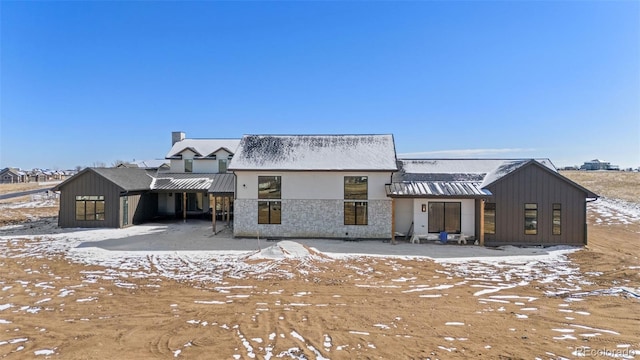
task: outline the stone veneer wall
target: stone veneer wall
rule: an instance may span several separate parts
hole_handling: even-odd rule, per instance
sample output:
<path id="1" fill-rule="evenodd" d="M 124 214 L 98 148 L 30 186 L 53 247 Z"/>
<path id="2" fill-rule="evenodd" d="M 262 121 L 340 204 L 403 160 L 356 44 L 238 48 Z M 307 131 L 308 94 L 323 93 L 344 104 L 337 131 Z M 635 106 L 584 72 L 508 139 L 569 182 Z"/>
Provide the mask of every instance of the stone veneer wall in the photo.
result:
<path id="1" fill-rule="evenodd" d="M 234 220 L 233 229 L 235 237 L 263 237 L 338 238 L 370 238 L 387 239 L 391 238 L 392 206 L 391 200 L 368 200 L 368 225 L 344 225 L 344 200 L 280 200 L 282 204 L 281 224 L 257 224 L 258 200 L 254 199 L 235 199 L 234 204 Z"/>

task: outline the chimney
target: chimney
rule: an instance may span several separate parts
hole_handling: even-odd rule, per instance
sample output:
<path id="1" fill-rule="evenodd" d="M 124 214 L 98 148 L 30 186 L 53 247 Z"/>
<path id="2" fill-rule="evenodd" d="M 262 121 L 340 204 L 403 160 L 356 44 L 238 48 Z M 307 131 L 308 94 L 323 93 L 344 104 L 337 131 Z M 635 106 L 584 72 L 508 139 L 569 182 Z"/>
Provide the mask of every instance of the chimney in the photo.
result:
<path id="1" fill-rule="evenodd" d="M 176 143 L 185 139 L 185 133 L 183 132 L 172 132 L 172 146 Z"/>

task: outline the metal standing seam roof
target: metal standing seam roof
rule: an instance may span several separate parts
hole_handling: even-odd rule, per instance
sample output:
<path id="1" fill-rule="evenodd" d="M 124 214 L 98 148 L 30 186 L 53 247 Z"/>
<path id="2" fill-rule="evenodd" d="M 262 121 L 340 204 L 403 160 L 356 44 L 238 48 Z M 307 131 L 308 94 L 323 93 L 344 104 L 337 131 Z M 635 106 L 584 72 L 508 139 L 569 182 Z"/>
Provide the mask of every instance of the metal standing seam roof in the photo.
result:
<path id="1" fill-rule="evenodd" d="M 223 174 L 219 174 L 215 176 L 213 182 L 210 187 L 208 191 L 209 193 L 213 193 L 215 194 L 219 193 L 232 194 L 235 192 L 235 178 L 234 174 L 228 173 Z"/>
<path id="2" fill-rule="evenodd" d="M 410 182 L 397 182 L 385 185 L 387 196 L 392 197 L 483 197 L 492 195 L 489 190 L 481 188 L 481 182 L 455 182 L 433 181 L 414 181 Z"/>
<path id="3" fill-rule="evenodd" d="M 155 178 L 151 186 L 151 190 L 159 190 L 182 191 L 203 190 L 207 192 L 213 182 L 213 174 L 196 174 L 188 173 L 184 174 L 180 173 L 165 173 Z"/>
<path id="4" fill-rule="evenodd" d="M 152 190 L 171 191 L 206 191 L 212 193 L 234 193 L 234 175 L 230 173 L 214 174 L 175 173 L 164 173 L 155 177 L 151 187 Z"/>

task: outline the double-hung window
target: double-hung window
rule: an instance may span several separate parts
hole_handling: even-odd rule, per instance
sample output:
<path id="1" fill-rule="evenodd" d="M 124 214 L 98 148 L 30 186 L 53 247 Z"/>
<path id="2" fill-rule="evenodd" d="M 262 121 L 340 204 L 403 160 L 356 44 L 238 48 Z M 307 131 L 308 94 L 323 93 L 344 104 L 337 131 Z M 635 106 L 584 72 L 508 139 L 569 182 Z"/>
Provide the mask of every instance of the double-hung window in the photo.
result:
<path id="1" fill-rule="evenodd" d="M 85 221 L 105 220 L 105 205 L 104 196 L 76 196 L 76 220 Z"/>
<path id="2" fill-rule="evenodd" d="M 368 177 L 364 176 L 344 176 L 344 225 L 368 225 Z"/>
<path id="3" fill-rule="evenodd" d="M 281 199 L 281 176 L 258 176 L 258 198 L 262 201 L 258 201 L 258 224 L 281 224 L 281 201 L 274 199 Z"/>
<path id="4" fill-rule="evenodd" d="M 185 159 L 184 162 L 184 172 L 187 173 L 192 173 L 193 171 L 193 159 Z"/>

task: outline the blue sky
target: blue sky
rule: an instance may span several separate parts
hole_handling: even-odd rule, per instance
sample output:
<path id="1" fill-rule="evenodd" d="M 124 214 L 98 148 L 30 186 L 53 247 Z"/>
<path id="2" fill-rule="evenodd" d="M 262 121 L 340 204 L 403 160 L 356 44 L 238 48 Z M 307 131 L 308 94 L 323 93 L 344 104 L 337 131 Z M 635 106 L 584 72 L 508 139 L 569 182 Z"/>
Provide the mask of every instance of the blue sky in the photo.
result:
<path id="1" fill-rule="evenodd" d="M 170 147 L 171 131 L 183 131 L 191 138 L 239 138 L 242 134 L 393 133 L 398 153 L 421 157 L 549 157 L 556 166 L 575 165 L 597 157 L 625 167 L 640 167 L 640 1 L 594 2 L 578 1 L 368 2 L 364 1 L 258 2 L 0 2 L 0 167 L 64 169 L 123 160 L 163 158 Z"/>

